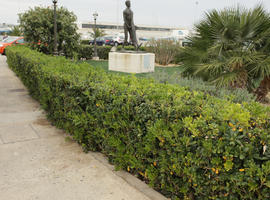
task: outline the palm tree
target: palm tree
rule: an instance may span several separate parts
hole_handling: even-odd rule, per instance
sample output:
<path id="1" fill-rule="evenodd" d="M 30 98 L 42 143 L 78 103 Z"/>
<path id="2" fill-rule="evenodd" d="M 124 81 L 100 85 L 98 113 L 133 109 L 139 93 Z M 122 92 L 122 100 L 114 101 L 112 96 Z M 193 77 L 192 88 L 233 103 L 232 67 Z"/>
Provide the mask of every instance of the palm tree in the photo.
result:
<path id="1" fill-rule="evenodd" d="M 91 38 L 97 38 L 102 37 L 106 35 L 104 31 L 105 30 L 102 30 L 98 28 L 94 29 L 93 29 L 92 33 L 91 31 L 90 33 Z"/>
<path id="2" fill-rule="evenodd" d="M 19 26 L 14 26 L 12 29 L 10 34 L 8 35 L 13 36 L 21 36 L 22 34 L 21 30 Z"/>
<path id="3" fill-rule="evenodd" d="M 262 6 L 258 6 L 253 9 L 249 10 L 240 7 L 234 8 L 228 8 L 221 11 L 214 10 L 206 15 L 204 20 L 195 26 L 196 34 L 190 38 L 193 46 L 185 48 L 182 57 L 185 68 L 185 75 L 198 76 L 219 86 L 225 86 L 235 88 L 246 88 L 257 95 L 257 100 L 263 100 L 270 89 L 270 60 L 269 55 L 270 51 L 270 15 L 264 10 Z"/>

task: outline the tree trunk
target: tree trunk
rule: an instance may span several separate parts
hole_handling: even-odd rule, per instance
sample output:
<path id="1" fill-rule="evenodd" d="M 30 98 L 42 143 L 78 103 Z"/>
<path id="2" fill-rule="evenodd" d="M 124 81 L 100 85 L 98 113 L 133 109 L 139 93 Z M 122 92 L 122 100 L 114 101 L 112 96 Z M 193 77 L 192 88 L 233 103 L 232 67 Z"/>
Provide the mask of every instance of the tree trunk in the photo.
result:
<path id="1" fill-rule="evenodd" d="M 266 76 L 262 81 L 260 84 L 260 86 L 256 89 L 255 93 L 257 97 L 257 101 L 264 102 L 266 101 L 266 97 L 268 93 L 270 90 L 270 76 Z"/>

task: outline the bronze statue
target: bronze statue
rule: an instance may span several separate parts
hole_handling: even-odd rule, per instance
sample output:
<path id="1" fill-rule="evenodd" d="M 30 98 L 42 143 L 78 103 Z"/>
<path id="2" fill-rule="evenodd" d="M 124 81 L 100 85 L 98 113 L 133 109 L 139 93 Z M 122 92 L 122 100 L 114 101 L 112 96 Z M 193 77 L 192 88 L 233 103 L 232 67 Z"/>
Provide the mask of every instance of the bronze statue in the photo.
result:
<path id="1" fill-rule="evenodd" d="M 124 23 L 124 28 L 125 40 L 123 46 L 128 44 L 128 34 L 130 35 L 130 39 L 134 47 L 135 47 L 137 51 L 139 47 L 138 44 L 136 36 L 136 26 L 134 25 L 133 16 L 133 11 L 129 8 L 131 7 L 131 3 L 130 0 L 126 0 L 125 5 L 126 3 L 127 8 L 125 9 L 123 13 Z"/>

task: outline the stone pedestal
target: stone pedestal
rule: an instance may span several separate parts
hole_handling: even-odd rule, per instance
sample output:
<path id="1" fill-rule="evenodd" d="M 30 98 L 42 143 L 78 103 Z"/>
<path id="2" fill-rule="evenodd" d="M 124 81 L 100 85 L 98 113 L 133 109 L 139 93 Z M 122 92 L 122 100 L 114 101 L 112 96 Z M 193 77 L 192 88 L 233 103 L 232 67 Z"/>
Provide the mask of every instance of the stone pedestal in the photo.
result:
<path id="1" fill-rule="evenodd" d="M 137 52 L 110 52 L 109 55 L 109 70 L 114 71 L 130 73 L 141 73 L 154 72 L 155 64 L 155 56 L 153 53 Z"/>
<path id="2" fill-rule="evenodd" d="M 97 56 L 98 57 L 93 57 L 92 60 L 99 61 L 99 57 Z"/>

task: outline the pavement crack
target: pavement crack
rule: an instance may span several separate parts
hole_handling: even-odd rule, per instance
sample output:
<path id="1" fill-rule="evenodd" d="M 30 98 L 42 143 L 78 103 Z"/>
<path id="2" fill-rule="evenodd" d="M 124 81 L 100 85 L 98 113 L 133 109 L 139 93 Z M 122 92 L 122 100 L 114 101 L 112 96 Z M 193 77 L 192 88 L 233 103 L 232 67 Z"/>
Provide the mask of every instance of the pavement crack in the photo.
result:
<path id="1" fill-rule="evenodd" d="M 30 127 L 35 133 L 38 137 L 40 140 L 41 138 L 41 137 L 38 132 L 33 126 L 32 124 L 29 124 Z"/>
<path id="2" fill-rule="evenodd" d="M 17 141 L 11 142 L 4 142 L 3 145 L 13 144 L 26 142 L 38 140 L 41 138 L 32 138 L 34 139 L 29 139 Z"/>
<path id="3" fill-rule="evenodd" d="M 0 139 L 1 143 L 0 144 L 3 143 L 1 144 L 5 144 L 5 143 L 1 135 L 0 134 Z"/>

